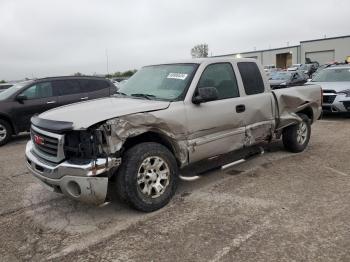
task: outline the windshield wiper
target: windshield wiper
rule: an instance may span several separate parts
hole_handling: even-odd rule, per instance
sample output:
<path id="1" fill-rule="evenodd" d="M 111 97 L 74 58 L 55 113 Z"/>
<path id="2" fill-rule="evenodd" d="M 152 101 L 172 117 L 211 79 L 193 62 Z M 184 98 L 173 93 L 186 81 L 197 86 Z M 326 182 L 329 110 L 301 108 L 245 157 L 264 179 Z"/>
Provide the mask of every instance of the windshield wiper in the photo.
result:
<path id="1" fill-rule="evenodd" d="M 118 94 L 126 96 L 128 95 L 122 92 L 117 91 L 117 92 L 114 93 L 116 94 Z"/>
<path id="2" fill-rule="evenodd" d="M 131 94 L 131 96 L 145 98 L 149 100 L 153 99 L 151 98 L 156 98 L 156 96 L 148 94 L 138 93 L 134 93 L 136 94 Z"/>

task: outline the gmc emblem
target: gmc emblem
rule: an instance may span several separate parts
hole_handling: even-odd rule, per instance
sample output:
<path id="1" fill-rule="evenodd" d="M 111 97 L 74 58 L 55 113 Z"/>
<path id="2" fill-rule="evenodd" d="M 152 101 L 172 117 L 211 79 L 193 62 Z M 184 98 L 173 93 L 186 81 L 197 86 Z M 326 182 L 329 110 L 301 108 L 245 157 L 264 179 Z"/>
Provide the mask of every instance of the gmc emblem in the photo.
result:
<path id="1" fill-rule="evenodd" d="M 43 137 L 39 136 L 35 134 L 34 137 L 34 142 L 39 145 L 44 145 L 44 141 L 45 142 Z"/>

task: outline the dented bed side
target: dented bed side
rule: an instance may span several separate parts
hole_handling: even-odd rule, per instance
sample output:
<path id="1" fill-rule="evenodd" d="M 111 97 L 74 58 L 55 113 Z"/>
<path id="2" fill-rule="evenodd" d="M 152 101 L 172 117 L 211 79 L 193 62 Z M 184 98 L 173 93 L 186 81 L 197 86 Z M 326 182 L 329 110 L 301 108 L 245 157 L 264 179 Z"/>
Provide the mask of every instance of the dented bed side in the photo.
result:
<path id="1" fill-rule="evenodd" d="M 301 119 L 296 113 L 304 112 L 305 113 L 309 113 L 312 121 L 317 120 L 320 116 L 322 112 L 322 94 L 320 86 L 315 85 L 313 86 L 300 86 L 282 89 L 271 91 L 275 97 L 275 101 L 276 123 L 277 121 L 276 130 L 282 129 L 285 127 L 297 123 L 301 121 Z"/>

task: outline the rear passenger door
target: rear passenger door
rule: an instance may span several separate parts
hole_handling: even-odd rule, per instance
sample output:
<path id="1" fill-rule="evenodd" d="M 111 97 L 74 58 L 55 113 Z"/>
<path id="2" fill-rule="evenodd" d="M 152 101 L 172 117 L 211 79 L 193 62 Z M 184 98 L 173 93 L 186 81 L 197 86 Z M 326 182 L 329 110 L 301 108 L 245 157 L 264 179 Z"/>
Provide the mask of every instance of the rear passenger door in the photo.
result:
<path id="1" fill-rule="evenodd" d="M 268 83 L 263 80 L 260 69 L 255 62 L 238 62 L 237 65 L 240 75 L 240 79 L 244 88 L 244 93 L 240 99 L 245 108 L 244 117 L 244 124 L 246 128 L 246 145 L 251 145 L 259 143 L 265 140 L 270 134 L 271 136 L 274 125 L 273 108 L 273 101 L 272 93 L 267 89 Z"/>
<path id="2" fill-rule="evenodd" d="M 99 98 L 106 97 L 110 96 L 110 90 L 111 88 L 109 82 L 103 79 L 81 79 L 79 81 L 82 88 L 87 94 L 88 99 L 94 99 Z"/>
<path id="3" fill-rule="evenodd" d="M 58 90 L 59 96 L 59 101 L 58 101 L 60 106 L 73 103 L 79 102 L 88 99 L 86 98 L 88 94 L 82 90 L 77 79 L 68 79 L 66 80 L 57 80 L 53 81 L 53 84 L 56 90 Z"/>

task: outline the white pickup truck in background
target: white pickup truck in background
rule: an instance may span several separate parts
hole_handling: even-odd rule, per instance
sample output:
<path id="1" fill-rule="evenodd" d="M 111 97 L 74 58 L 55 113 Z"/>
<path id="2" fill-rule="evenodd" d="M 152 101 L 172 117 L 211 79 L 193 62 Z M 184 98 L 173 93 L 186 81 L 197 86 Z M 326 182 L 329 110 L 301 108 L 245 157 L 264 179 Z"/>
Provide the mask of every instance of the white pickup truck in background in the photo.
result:
<path id="1" fill-rule="evenodd" d="M 168 64 L 148 66 L 141 69 L 122 86 L 116 96 L 84 102 L 53 109 L 32 118 L 31 138 L 26 147 L 27 166 L 33 175 L 56 192 L 63 193 L 71 198 L 90 203 L 102 204 L 111 192 L 116 191 L 120 197 L 136 209 L 148 212 L 156 210 L 167 204 L 175 193 L 179 175 L 199 163 L 210 168 L 230 162 L 237 156 L 248 154 L 250 148 L 282 137 L 285 148 L 292 152 L 301 152 L 307 147 L 311 132 L 311 125 L 321 114 L 322 95 L 320 86 L 301 86 L 271 91 L 263 69 L 254 59 L 246 59 L 209 58 L 184 61 Z"/>

